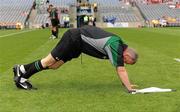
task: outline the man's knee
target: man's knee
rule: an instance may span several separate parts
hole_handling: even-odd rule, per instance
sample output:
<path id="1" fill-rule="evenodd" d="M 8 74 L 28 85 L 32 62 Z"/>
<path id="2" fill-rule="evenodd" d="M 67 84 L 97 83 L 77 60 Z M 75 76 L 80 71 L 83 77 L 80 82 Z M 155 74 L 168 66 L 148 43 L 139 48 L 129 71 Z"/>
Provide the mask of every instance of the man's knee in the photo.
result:
<path id="1" fill-rule="evenodd" d="M 45 67 L 49 67 L 53 65 L 57 62 L 52 56 L 50 53 L 49 55 L 41 60 L 42 66 Z"/>
<path id="2" fill-rule="evenodd" d="M 54 70 L 59 68 L 60 66 L 64 64 L 64 61 L 60 60 L 61 61 L 57 61 L 57 62 L 50 66 L 49 67 L 50 69 L 54 69 Z"/>
<path id="3" fill-rule="evenodd" d="M 45 60 L 47 59 L 43 59 L 41 60 L 43 67 L 49 67 L 55 63 L 55 61 Z"/>
<path id="4" fill-rule="evenodd" d="M 54 31 L 56 31 L 57 29 L 54 25 L 52 29 Z"/>

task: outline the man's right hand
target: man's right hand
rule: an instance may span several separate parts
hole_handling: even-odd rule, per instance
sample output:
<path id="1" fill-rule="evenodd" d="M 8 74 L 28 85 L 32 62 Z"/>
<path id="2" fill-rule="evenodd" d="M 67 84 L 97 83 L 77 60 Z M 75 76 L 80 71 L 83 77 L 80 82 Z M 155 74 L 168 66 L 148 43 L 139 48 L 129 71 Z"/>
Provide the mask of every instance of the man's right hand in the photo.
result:
<path id="1" fill-rule="evenodd" d="M 136 92 L 136 91 L 139 86 L 137 85 L 131 85 L 131 88 L 133 88 L 128 90 L 129 93 Z"/>
<path id="2" fill-rule="evenodd" d="M 139 86 L 137 85 L 131 85 L 131 89 L 127 89 L 129 93 L 134 92 L 136 91 Z M 122 82 L 122 85 L 126 88 L 124 84 Z"/>
<path id="3" fill-rule="evenodd" d="M 128 93 L 136 92 L 137 89 L 130 89 L 132 90 L 128 90 Z"/>

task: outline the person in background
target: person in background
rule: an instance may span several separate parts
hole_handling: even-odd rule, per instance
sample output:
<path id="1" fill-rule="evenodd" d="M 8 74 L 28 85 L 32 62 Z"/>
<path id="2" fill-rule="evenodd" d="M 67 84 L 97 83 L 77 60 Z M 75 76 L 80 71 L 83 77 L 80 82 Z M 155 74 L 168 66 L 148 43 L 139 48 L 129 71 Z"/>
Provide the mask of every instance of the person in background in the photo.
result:
<path id="1" fill-rule="evenodd" d="M 51 31 L 52 33 L 51 37 L 49 37 L 53 39 L 58 38 L 58 35 L 59 31 L 58 30 L 59 24 L 58 11 L 56 7 L 55 8 L 52 4 L 48 6 L 50 7 L 46 10 L 49 12 L 49 17 L 51 21 L 52 27 Z"/>
<path id="2" fill-rule="evenodd" d="M 89 18 L 86 14 L 83 18 L 83 21 L 84 25 L 88 25 L 89 21 Z"/>
<path id="3" fill-rule="evenodd" d="M 64 22 L 64 26 L 65 28 L 69 28 L 69 24 L 70 20 L 69 16 L 64 16 L 63 18 Z"/>

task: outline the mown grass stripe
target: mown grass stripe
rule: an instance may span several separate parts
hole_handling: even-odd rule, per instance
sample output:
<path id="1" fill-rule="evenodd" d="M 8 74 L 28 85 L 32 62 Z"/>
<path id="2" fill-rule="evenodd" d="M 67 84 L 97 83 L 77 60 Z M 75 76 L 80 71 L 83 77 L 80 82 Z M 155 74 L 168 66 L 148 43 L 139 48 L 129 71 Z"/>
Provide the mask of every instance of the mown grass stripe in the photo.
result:
<path id="1" fill-rule="evenodd" d="M 13 33 L 8 34 L 0 36 L 0 38 L 11 36 L 20 34 L 30 32 L 35 30 L 24 30 L 24 31 Z"/>

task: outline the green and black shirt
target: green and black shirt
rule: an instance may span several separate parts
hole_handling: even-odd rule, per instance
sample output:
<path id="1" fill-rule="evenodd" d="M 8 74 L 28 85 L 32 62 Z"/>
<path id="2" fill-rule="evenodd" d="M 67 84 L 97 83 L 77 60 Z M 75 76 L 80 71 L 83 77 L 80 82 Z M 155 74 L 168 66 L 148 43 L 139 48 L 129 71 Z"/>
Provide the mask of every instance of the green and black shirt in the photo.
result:
<path id="1" fill-rule="evenodd" d="M 59 11 L 55 8 L 52 8 L 50 12 L 49 13 L 49 17 L 52 19 L 58 19 L 58 12 L 56 11 Z"/>
<path id="2" fill-rule="evenodd" d="M 79 28 L 82 41 L 82 52 L 86 54 L 91 55 L 91 56 L 103 59 L 109 59 L 114 66 L 116 67 L 120 66 L 124 66 L 123 56 L 123 52 L 127 47 L 127 46 L 122 40 L 122 39 L 114 34 L 107 32 L 99 28 L 91 26 L 85 26 L 81 28 Z"/>

